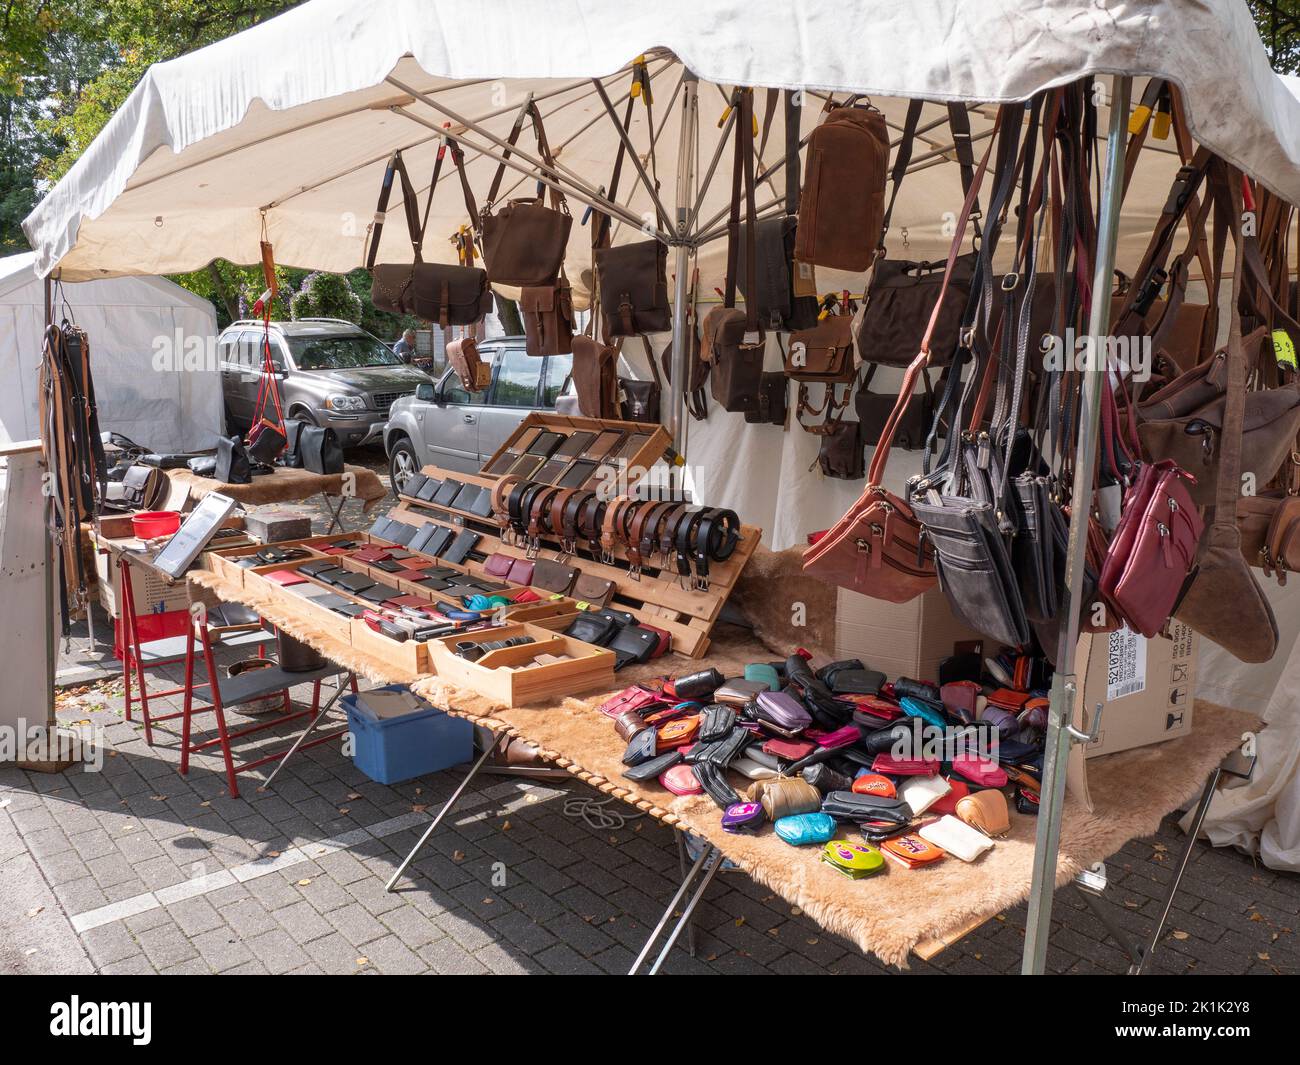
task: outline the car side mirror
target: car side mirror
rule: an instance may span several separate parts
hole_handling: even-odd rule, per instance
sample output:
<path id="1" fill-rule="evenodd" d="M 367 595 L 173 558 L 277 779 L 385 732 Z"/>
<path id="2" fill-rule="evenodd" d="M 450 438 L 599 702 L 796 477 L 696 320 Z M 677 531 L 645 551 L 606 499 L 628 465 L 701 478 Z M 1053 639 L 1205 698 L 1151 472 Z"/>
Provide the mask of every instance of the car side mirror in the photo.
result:
<path id="1" fill-rule="evenodd" d="M 415 393 L 415 398 L 420 401 L 429 402 L 436 402 L 436 386 L 432 383 L 422 383 L 417 385 Z"/>

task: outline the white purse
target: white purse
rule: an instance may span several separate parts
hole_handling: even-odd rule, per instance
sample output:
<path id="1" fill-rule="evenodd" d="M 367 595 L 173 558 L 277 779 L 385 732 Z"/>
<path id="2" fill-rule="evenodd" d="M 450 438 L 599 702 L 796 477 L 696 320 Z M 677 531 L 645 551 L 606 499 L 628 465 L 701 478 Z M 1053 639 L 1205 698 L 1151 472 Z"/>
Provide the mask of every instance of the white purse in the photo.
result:
<path id="1" fill-rule="evenodd" d="M 937 821 L 920 828 L 918 833 L 923 839 L 965 862 L 972 862 L 994 846 L 993 841 L 952 815 L 946 815 Z"/>
<path id="2" fill-rule="evenodd" d="M 910 777 L 898 788 L 898 796 L 905 801 L 916 816 L 920 816 L 938 800 L 951 792 L 951 786 L 948 781 L 937 775 L 926 777 Z"/>

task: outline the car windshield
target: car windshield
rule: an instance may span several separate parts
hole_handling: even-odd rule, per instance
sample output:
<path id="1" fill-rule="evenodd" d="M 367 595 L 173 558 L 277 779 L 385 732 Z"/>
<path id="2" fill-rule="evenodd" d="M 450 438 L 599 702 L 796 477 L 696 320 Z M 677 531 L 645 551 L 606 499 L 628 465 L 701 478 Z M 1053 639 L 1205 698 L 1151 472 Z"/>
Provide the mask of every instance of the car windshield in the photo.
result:
<path id="1" fill-rule="evenodd" d="M 353 334 L 314 336 L 289 336 L 285 338 L 296 365 L 302 370 L 333 370 L 377 366 L 389 366 L 402 364 L 400 358 L 377 339 L 367 334 Z"/>

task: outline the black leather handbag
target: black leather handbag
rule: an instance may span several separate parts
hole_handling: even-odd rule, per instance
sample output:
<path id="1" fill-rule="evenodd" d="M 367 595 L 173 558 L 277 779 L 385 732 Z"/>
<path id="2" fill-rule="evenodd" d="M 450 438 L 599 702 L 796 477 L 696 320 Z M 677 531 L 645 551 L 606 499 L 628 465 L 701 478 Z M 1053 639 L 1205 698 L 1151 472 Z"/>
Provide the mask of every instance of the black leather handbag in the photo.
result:
<path id="1" fill-rule="evenodd" d="M 343 449 L 336 432 L 333 428 L 310 425 L 304 425 L 298 435 L 298 454 L 302 467 L 313 473 L 326 475 L 339 474 L 344 471 L 344 458 Z"/>
<path id="2" fill-rule="evenodd" d="M 216 460 L 213 475 L 214 479 L 223 484 L 236 485 L 243 485 L 252 483 L 252 471 L 249 456 L 238 436 L 218 437 Z"/>

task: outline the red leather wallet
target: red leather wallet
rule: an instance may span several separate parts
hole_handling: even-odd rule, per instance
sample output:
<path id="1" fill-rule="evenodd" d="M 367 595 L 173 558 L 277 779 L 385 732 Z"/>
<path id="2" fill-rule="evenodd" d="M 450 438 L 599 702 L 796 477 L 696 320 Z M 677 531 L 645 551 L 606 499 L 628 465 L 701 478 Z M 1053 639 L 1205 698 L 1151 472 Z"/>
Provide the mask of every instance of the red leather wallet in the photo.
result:
<path id="1" fill-rule="evenodd" d="M 938 760 L 918 759 L 899 759 L 885 752 L 874 757 L 872 768 L 874 772 L 897 776 L 933 776 L 939 772 L 940 764 Z"/>
<path id="2" fill-rule="evenodd" d="M 766 753 L 790 761 L 797 761 L 812 753 L 816 748 L 815 744 L 805 741 L 799 741 L 776 738 L 771 738 L 762 743 L 762 750 Z"/>
<path id="3" fill-rule="evenodd" d="M 278 570 L 262 575 L 268 580 L 282 586 L 288 586 L 306 583 L 307 579 L 306 577 L 294 570 Z"/>

